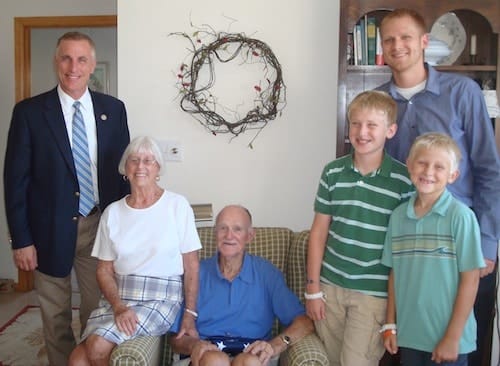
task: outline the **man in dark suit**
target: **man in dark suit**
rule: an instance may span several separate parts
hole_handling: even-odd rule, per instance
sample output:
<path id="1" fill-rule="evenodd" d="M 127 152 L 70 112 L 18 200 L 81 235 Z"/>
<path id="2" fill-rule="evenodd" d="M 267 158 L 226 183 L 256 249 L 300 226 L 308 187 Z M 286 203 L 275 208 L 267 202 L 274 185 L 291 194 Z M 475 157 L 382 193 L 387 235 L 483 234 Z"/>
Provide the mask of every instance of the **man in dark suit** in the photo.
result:
<path id="1" fill-rule="evenodd" d="M 97 306 L 100 295 L 96 279 L 96 258 L 90 257 L 101 211 L 110 203 L 123 197 L 129 190 L 128 185 L 118 173 L 119 160 L 130 139 L 125 106 L 119 99 L 88 90 L 88 81 L 96 65 L 95 45 L 87 35 L 77 32 L 65 33 L 58 41 L 54 61 L 59 85 L 52 90 L 20 102 L 14 107 L 8 137 L 4 171 L 4 183 L 6 212 L 15 264 L 20 270 L 34 271 L 34 280 L 41 308 L 45 341 L 50 365 L 55 366 L 65 365 L 75 343 L 71 327 L 71 270 L 74 268 L 81 296 L 80 313 L 81 326 L 84 330 L 90 312 Z M 81 171 L 73 154 L 81 142 L 76 142 L 73 124 L 77 114 L 83 123 L 88 184 L 87 188 L 82 187 Z M 88 210 L 83 210 L 80 202 L 85 196 L 90 202 Z M 86 189 L 90 189 L 90 195 L 82 193 Z"/>

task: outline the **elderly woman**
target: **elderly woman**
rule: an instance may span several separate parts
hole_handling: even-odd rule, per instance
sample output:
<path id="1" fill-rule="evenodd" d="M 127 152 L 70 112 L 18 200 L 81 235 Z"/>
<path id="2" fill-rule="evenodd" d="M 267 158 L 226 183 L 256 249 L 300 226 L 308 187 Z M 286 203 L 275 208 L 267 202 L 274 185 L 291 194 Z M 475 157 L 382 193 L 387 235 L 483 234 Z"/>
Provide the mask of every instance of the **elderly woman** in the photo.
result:
<path id="1" fill-rule="evenodd" d="M 82 341 L 71 354 L 70 365 L 108 365 L 110 355 L 114 347 L 128 339 L 144 335 L 161 335 L 167 332 L 176 318 L 184 298 L 187 311 L 183 314 L 182 333 L 197 336 L 195 321 L 199 270 L 198 251 L 201 247 L 194 221 L 193 211 L 185 198 L 177 194 L 164 190 L 157 184 L 163 165 L 162 152 L 151 137 L 137 137 L 126 148 L 119 165 L 119 172 L 130 182 L 131 194 L 109 205 L 102 215 L 92 255 L 98 258 L 97 279 L 103 295 L 98 308 L 92 312 L 82 337 Z"/>

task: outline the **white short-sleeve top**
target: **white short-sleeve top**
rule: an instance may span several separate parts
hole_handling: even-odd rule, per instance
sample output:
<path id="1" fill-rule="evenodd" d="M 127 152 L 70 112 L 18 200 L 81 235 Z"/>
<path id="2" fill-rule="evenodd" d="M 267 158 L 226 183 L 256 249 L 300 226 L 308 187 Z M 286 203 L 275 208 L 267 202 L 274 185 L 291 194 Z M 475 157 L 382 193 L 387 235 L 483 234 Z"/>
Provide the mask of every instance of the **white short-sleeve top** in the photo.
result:
<path id="1" fill-rule="evenodd" d="M 92 254 L 101 260 L 113 261 L 115 273 L 122 275 L 128 275 L 132 274 L 165 278 L 171 276 L 184 274 L 182 254 L 200 249 L 201 245 L 196 228 L 192 208 L 186 199 L 181 195 L 165 190 L 159 200 L 150 207 L 142 209 L 133 208 L 128 205 L 125 197 L 109 205 L 102 214 Z"/>

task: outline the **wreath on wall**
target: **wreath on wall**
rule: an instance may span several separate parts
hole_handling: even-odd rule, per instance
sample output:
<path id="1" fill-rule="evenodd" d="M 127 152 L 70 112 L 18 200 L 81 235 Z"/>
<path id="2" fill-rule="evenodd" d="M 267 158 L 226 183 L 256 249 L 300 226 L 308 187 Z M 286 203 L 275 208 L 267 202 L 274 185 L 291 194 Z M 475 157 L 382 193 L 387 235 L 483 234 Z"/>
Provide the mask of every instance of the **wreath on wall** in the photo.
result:
<path id="1" fill-rule="evenodd" d="M 220 133 L 229 133 L 236 137 L 247 130 L 254 129 L 259 130 L 248 145 L 252 149 L 252 143 L 268 122 L 275 119 L 282 111 L 286 104 L 286 87 L 283 80 L 281 66 L 271 49 L 267 44 L 257 39 L 248 37 L 242 33 L 216 32 L 208 27 L 197 30 L 191 37 L 185 33 L 171 33 L 171 35 L 178 35 L 190 40 L 192 57 L 190 63 L 182 63 L 176 75 L 176 86 L 181 96 L 180 106 L 183 111 L 187 112 L 215 136 Z M 215 62 L 226 63 L 240 59 L 239 65 L 261 63 L 263 72 L 262 78 L 253 85 L 254 98 L 248 111 L 241 113 L 235 108 L 221 105 L 217 96 L 212 93 L 216 81 L 215 68 Z M 229 112 L 236 118 L 230 119 L 222 115 L 221 111 Z"/>

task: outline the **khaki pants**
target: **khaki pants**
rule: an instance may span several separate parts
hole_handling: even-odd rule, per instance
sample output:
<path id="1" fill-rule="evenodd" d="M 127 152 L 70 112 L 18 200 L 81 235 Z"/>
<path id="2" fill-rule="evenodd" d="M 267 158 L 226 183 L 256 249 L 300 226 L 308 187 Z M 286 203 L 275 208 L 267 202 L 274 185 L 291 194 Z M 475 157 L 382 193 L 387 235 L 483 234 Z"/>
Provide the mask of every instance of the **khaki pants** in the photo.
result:
<path id="1" fill-rule="evenodd" d="M 34 275 L 34 281 L 42 314 L 43 330 L 49 362 L 51 366 L 67 365 L 68 358 L 76 343 L 71 326 L 72 318 L 72 301 L 71 274 L 63 278 L 53 277 L 35 270 Z M 76 248 L 74 263 L 74 268 L 81 296 L 80 315 L 81 331 L 83 331 L 91 311 L 96 308 L 100 297 L 100 293 L 96 278 L 97 259 L 90 256 L 96 235 L 100 214 L 97 213 L 91 216 L 79 218 Z"/>
<path id="2" fill-rule="evenodd" d="M 316 331 L 324 343 L 331 366 L 377 366 L 384 352 L 384 348 L 379 330 L 385 322 L 387 299 L 367 295 L 359 292 L 332 285 L 322 284 L 321 290 L 327 295 L 326 306 L 326 319 L 315 322 Z"/>

